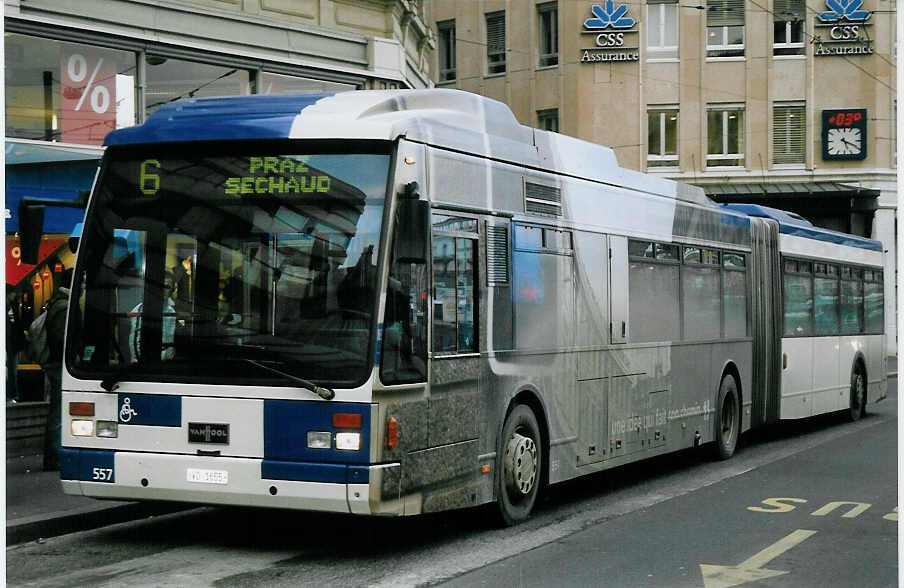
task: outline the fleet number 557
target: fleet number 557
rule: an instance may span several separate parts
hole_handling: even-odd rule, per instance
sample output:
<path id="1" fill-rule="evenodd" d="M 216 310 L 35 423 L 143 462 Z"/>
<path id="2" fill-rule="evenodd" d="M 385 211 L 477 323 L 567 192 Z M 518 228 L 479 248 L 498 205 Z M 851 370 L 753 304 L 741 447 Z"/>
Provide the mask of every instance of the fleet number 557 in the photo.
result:
<path id="1" fill-rule="evenodd" d="M 92 480 L 96 481 L 100 481 L 107 482 L 112 481 L 113 475 L 113 468 L 104 468 L 94 467 L 92 470 Z"/>

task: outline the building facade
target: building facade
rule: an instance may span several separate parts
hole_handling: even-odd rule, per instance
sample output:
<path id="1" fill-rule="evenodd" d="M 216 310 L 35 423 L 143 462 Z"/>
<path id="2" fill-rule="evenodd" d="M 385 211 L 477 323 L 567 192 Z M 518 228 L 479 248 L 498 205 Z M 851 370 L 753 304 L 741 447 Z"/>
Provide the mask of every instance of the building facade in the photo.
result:
<path id="1" fill-rule="evenodd" d="M 523 124 L 553 130 L 613 148 L 622 166 L 701 186 L 717 202 L 754 202 L 796 212 L 817 225 L 882 240 L 886 251 L 885 318 L 890 353 L 894 353 L 896 312 L 895 281 L 896 181 L 895 0 L 854 0 L 846 5 L 826 0 L 718 0 L 622 2 L 610 0 L 426 0 L 426 18 L 437 29 L 433 73 L 437 87 L 459 88 L 506 102 Z"/>
<path id="2" fill-rule="evenodd" d="M 22 264 L 19 247 L 17 203 L 26 196 L 75 202 L 92 184 L 106 134 L 114 129 L 138 124 L 163 104 L 182 98 L 262 93 L 327 92 L 360 89 L 421 88 L 432 85 L 429 69 L 435 44 L 434 33 L 424 18 L 422 0 L 4 0 L 6 228 L 6 285 L 15 289 L 26 324 L 36 316 L 75 259 L 66 242 L 84 212 L 77 208 L 47 207 L 39 264 Z"/>

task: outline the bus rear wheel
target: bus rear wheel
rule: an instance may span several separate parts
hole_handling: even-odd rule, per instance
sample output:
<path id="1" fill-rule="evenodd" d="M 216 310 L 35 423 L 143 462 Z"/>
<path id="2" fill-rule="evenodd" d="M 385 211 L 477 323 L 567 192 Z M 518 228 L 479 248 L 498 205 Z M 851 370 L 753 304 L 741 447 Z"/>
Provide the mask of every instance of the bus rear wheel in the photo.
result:
<path id="1" fill-rule="evenodd" d="M 733 375 L 726 373 L 720 384 L 715 422 L 715 455 L 718 459 L 723 460 L 730 458 L 735 452 L 740 432 L 740 404 L 737 383 Z"/>
<path id="2" fill-rule="evenodd" d="M 849 421 L 853 422 L 858 420 L 865 414 L 866 394 L 866 379 L 862 368 L 858 364 L 851 376 L 850 399 L 850 406 L 846 415 Z"/>
<path id="3" fill-rule="evenodd" d="M 528 406 L 519 403 L 509 414 L 503 428 L 498 454 L 501 458 L 501 467 L 497 467 L 496 486 L 498 513 L 502 523 L 507 526 L 518 524 L 529 517 L 538 495 L 542 477 L 542 467 L 544 463 L 543 448 L 536 416 Z"/>

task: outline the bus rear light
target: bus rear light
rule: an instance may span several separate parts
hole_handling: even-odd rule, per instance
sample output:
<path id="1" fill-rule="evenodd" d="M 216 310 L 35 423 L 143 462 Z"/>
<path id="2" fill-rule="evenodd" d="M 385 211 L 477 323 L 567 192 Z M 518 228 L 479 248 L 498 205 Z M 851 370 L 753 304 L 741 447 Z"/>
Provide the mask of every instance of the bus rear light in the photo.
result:
<path id="1" fill-rule="evenodd" d="M 118 425 L 116 421 L 96 421 L 96 436 L 106 438 L 118 438 Z"/>
<path id="2" fill-rule="evenodd" d="M 361 414 L 337 413 L 332 415 L 332 423 L 334 428 L 355 429 L 360 429 L 362 425 L 362 418 Z"/>
<path id="3" fill-rule="evenodd" d="M 307 431 L 307 447 L 314 449 L 331 449 L 332 434 L 328 431 Z"/>
<path id="4" fill-rule="evenodd" d="M 336 449 L 343 450 L 348 450 L 355 451 L 360 449 L 360 433 L 351 433 L 345 432 L 336 434 Z"/>
<path id="5" fill-rule="evenodd" d="M 386 436 L 387 442 L 387 447 L 390 449 L 394 449 L 398 444 L 399 422 L 393 417 L 389 417 L 387 423 L 387 432 Z"/>
<path id="6" fill-rule="evenodd" d="M 95 416 L 95 406 L 93 402 L 69 402 L 69 414 L 73 416 Z"/>
<path id="7" fill-rule="evenodd" d="M 94 435 L 94 421 L 88 420 L 71 420 L 71 434 L 74 436 L 78 436 L 85 437 Z"/>

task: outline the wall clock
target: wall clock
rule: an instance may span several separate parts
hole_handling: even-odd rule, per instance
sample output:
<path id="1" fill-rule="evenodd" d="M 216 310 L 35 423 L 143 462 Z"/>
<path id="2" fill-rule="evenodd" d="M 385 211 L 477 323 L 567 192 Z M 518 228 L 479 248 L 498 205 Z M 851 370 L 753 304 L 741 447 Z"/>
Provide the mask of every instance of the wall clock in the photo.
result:
<path id="1" fill-rule="evenodd" d="M 866 109 L 847 109 L 843 110 L 822 110 L 822 132 L 823 160 L 864 160 L 867 154 L 866 133 Z"/>

